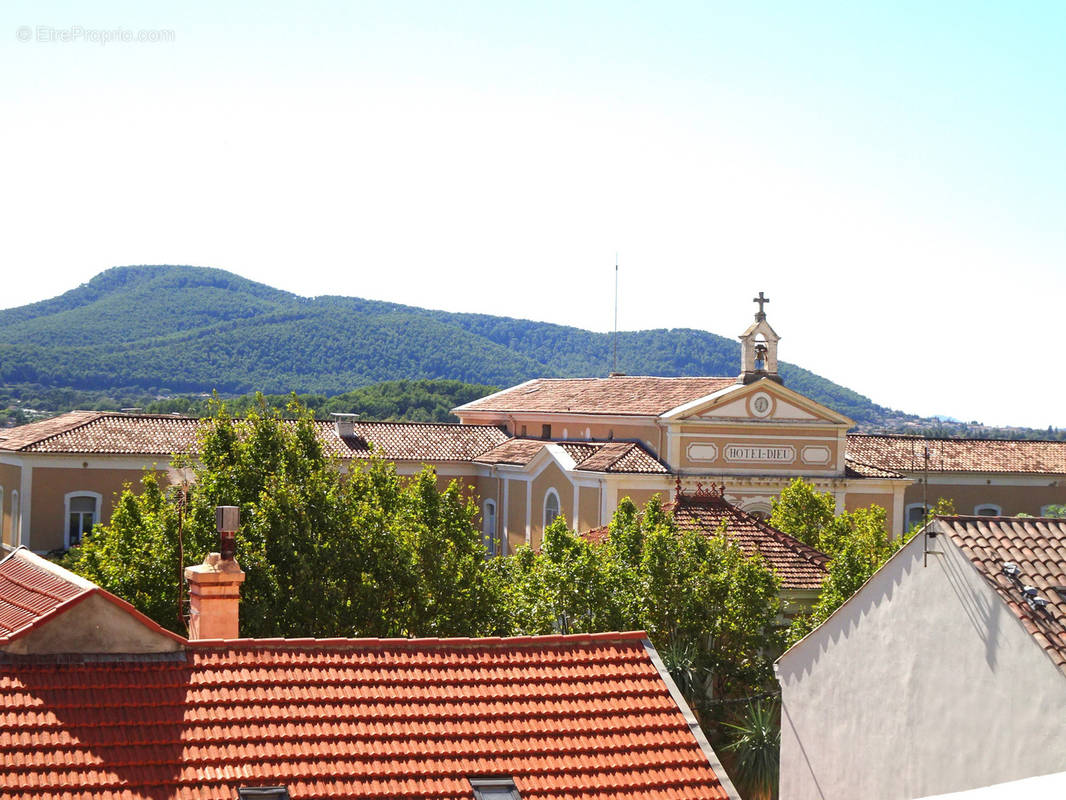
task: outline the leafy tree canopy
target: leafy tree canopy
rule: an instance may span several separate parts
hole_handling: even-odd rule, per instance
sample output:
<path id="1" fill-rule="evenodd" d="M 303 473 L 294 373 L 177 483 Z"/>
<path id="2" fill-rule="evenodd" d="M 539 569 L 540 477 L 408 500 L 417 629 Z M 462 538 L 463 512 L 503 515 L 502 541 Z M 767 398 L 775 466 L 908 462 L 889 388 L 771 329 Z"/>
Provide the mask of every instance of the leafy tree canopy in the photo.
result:
<path id="1" fill-rule="evenodd" d="M 809 614 L 802 614 L 795 618 L 789 633 L 790 642 L 796 641 L 824 621 L 849 598 L 899 549 L 916 533 L 920 526 L 916 526 L 901 537 L 894 539 L 888 534 L 886 509 L 876 505 L 835 514 L 835 502 L 831 494 L 819 492 L 810 484 L 797 477 L 774 501 L 770 523 L 829 556 L 828 575 L 814 606 Z M 926 522 L 936 515 L 953 513 L 952 501 L 941 498 L 929 511 Z"/>
<path id="2" fill-rule="evenodd" d="M 168 498 L 152 474 L 144 475 L 140 492 L 127 487 L 108 526 L 100 526 L 67 556 L 67 566 L 127 600 L 164 626 L 181 631 L 176 609 L 184 590 L 178 580 L 178 564 L 192 565 L 218 546 L 213 512 L 216 505 L 239 505 L 242 516 L 235 557 L 248 575 L 241 591 L 241 633 L 245 636 L 424 636 L 477 635 L 494 630 L 493 587 L 479 534 L 473 523 L 477 509 L 454 482 L 441 492 L 432 471 L 425 470 L 412 480 L 399 480 L 391 463 L 376 458 L 355 466 L 347 477 L 323 452 L 308 412 L 295 404 L 290 410 L 296 419 L 283 423 L 280 413 L 262 404 L 241 420 L 232 419 L 221 402 L 202 428 L 199 461 L 187 486 L 176 485 Z M 179 556 L 179 525 L 183 532 L 184 556 Z M 178 496 L 185 502 L 180 514 Z"/>
<path id="3" fill-rule="evenodd" d="M 627 498 L 620 503 L 602 543 L 592 543 L 569 530 L 560 518 L 546 530 L 540 553 L 524 547 L 503 564 L 504 605 L 509 628 L 515 633 L 579 632 L 636 629 L 646 630 L 687 692 L 696 707 L 709 698 L 753 691 L 771 679 L 770 657 L 778 648 L 779 581 L 759 556 L 748 556 L 723 535 L 709 536 L 690 530 L 679 530 L 656 497 L 640 510 Z"/>

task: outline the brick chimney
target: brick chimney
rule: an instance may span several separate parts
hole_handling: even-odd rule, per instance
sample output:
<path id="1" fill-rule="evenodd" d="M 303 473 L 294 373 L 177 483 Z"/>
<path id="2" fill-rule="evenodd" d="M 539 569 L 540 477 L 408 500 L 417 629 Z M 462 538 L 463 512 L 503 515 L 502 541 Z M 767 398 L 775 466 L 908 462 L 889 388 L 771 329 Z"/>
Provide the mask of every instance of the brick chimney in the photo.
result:
<path id="1" fill-rule="evenodd" d="M 233 558 L 223 559 L 220 553 L 214 552 L 208 554 L 202 564 L 186 568 L 185 576 L 189 586 L 190 604 L 189 639 L 239 639 L 239 596 L 240 584 L 245 580 L 245 574 Z"/>
<path id="2" fill-rule="evenodd" d="M 216 524 L 220 539 L 220 552 L 210 552 L 201 565 L 186 568 L 185 576 L 189 585 L 190 603 L 189 639 L 239 639 L 239 590 L 246 576 L 235 560 L 235 534 L 239 525 L 239 508 L 231 506 L 217 506 L 216 511 Z"/>

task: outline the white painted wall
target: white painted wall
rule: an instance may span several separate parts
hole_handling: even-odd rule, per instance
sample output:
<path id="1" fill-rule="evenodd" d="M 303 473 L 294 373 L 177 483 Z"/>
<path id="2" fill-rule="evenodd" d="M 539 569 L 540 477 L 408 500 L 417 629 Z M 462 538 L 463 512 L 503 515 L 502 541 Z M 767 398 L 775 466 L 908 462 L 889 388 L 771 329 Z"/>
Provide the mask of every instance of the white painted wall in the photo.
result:
<path id="1" fill-rule="evenodd" d="M 978 787 L 1062 770 L 1066 762 L 1066 679 L 949 537 L 940 535 L 931 544 L 944 555 L 929 555 L 929 567 L 923 567 L 923 537 L 918 535 L 826 623 L 779 659 L 778 676 L 782 689 L 781 799 L 790 800 L 908 799 Z"/>

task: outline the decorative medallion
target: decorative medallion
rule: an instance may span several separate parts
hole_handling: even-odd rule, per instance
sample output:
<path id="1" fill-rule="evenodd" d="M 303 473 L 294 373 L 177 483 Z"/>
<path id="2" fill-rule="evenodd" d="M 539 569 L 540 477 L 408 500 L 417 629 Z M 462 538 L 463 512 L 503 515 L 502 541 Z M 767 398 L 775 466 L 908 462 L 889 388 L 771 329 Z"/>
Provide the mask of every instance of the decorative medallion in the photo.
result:
<path id="1" fill-rule="evenodd" d="M 771 415 L 774 409 L 774 404 L 773 399 L 767 392 L 756 392 L 749 400 L 748 404 L 751 414 L 758 418 L 765 418 Z"/>

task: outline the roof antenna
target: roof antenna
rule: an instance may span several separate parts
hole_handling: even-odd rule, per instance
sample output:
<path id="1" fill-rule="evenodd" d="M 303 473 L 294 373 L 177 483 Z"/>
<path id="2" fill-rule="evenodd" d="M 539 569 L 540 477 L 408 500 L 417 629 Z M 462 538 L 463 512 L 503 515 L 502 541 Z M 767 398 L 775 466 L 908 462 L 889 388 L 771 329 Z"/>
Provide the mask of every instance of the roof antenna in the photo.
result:
<path id="1" fill-rule="evenodd" d="M 618 274 L 618 254 L 616 250 L 615 279 L 615 291 L 613 345 L 613 364 L 609 376 L 613 377 L 623 374 L 618 371 Z"/>

